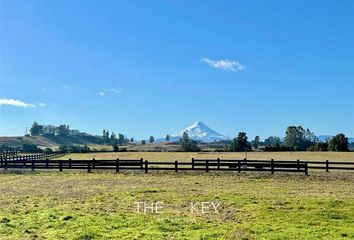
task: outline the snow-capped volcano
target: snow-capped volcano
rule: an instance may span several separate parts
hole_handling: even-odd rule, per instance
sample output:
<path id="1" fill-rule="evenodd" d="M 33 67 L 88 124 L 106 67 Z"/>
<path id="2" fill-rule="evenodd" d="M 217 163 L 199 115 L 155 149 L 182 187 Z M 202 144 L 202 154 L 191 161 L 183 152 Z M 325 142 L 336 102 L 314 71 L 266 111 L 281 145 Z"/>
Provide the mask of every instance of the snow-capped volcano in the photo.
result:
<path id="1" fill-rule="evenodd" d="M 191 139 L 199 141 L 208 142 L 212 142 L 229 139 L 227 137 L 218 133 L 207 126 L 202 122 L 200 121 L 195 122 L 195 123 L 183 130 L 177 135 L 175 135 L 171 136 L 171 140 L 177 138 L 179 139 L 183 134 L 185 131 Z"/>

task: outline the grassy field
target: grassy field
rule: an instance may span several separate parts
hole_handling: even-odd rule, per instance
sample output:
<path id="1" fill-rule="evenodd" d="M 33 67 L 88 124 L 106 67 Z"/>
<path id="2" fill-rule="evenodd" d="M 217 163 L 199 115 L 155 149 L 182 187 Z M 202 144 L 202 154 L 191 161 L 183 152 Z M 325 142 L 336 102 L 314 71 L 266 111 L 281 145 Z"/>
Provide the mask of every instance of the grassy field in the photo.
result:
<path id="1" fill-rule="evenodd" d="M 18 173 L 0 172 L 0 239 L 354 239 L 354 173 L 322 172 L 313 173 L 308 176 L 302 174 L 234 173 L 176 173 L 152 172 L 148 174 L 138 173 L 127 173 L 95 172 L 90 174 L 83 171 L 66 171 L 61 173 L 56 171 Z M 174 159 L 188 160 L 198 154 L 176 153 L 120 153 L 114 156 L 133 158 L 140 157 L 163 160 Z M 353 155 L 345 153 L 295 153 L 295 159 L 302 155 L 305 159 L 320 160 L 324 156 L 334 160 L 353 160 Z M 190 211 L 190 202 L 212 202 L 220 204 L 219 211 L 215 213 L 203 214 Z M 163 213 L 137 213 L 135 202 L 163 202 L 164 206 Z M 202 157 L 214 157 L 233 158 L 242 155 L 232 154 L 207 154 Z M 275 153 L 272 157 L 293 159 L 291 153 Z M 82 154 L 65 156 L 77 159 L 83 159 L 94 155 Z M 109 153 L 94 156 L 98 158 L 112 158 Z M 254 153 L 254 157 L 262 157 L 268 160 L 269 155 L 258 155 Z"/>
<path id="2" fill-rule="evenodd" d="M 182 161 L 190 161 L 192 157 L 199 159 L 214 159 L 218 158 L 225 159 L 241 159 L 245 158 L 246 154 L 243 152 L 231 152 L 219 153 L 215 152 L 207 153 L 197 153 L 175 152 L 163 152 L 159 153 L 151 152 L 123 152 L 117 153 L 111 152 L 113 153 L 98 153 L 76 154 L 72 154 L 66 155 L 61 159 L 66 159 L 70 158 L 75 159 L 90 159 L 94 158 L 99 159 L 114 159 L 118 158 L 123 159 L 138 159 L 143 158 L 148 160 L 159 161 L 173 161 L 177 160 Z M 295 160 L 299 159 L 304 160 L 317 160 L 322 161 L 326 160 L 335 161 L 354 161 L 354 152 L 248 152 L 247 155 L 247 159 L 266 160 L 274 159 L 277 160 Z"/>

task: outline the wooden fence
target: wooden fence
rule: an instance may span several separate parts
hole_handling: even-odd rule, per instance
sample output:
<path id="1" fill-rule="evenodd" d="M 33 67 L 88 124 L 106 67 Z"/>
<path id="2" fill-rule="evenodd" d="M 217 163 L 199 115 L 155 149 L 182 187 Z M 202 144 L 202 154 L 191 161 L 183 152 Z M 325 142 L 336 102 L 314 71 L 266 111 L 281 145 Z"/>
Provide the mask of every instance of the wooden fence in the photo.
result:
<path id="1" fill-rule="evenodd" d="M 6 158 L 10 157 L 15 156 L 18 154 L 18 151 L 12 150 L 0 150 L 0 157 L 2 158 Z"/>
<path id="2" fill-rule="evenodd" d="M 2 159 L 0 167 L 6 170 L 10 168 L 21 169 L 30 169 L 34 171 L 36 169 L 55 169 L 62 171 L 65 169 L 83 169 L 90 173 L 93 170 L 111 170 L 118 172 L 127 170 L 140 171 L 147 173 L 150 171 L 159 170 L 179 172 L 180 171 L 202 171 L 206 172 L 215 171 L 230 171 L 239 172 L 256 171 L 269 172 L 273 174 L 276 172 L 300 172 L 308 174 L 309 169 L 325 169 L 327 172 L 331 170 L 354 170 L 354 162 L 331 162 L 327 160 L 323 162 L 307 161 L 284 161 L 264 160 L 232 160 L 210 159 L 193 159 L 189 162 L 178 162 L 180 161 L 169 162 L 149 161 L 142 158 L 138 160 L 124 160 L 120 159 L 112 160 L 98 160 L 94 159 L 90 160 L 54 160 L 32 157 L 30 158 L 23 158 L 12 160 L 6 159 Z"/>
<path id="3" fill-rule="evenodd" d="M 0 155 L 0 165 L 2 166 L 4 161 L 8 161 L 10 162 L 17 161 L 21 161 L 21 160 L 25 161 L 38 160 L 47 159 L 58 158 L 65 155 L 67 153 L 58 152 L 54 152 L 52 153 L 47 153 L 49 154 L 44 153 L 34 154 L 18 155 L 16 154 L 8 155 L 4 156 Z"/>

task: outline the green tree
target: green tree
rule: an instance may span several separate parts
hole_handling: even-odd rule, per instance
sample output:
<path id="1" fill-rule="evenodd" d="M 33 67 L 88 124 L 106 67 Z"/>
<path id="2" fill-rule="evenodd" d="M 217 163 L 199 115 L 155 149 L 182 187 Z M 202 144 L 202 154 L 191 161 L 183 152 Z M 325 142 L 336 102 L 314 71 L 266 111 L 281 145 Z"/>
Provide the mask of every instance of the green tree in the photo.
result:
<path id="1" fill-rule="evenodd" d="M 254 140 L 252 142 L 253 147 L 256 149 L 258 149 L 258 148 L 260 141 L 260 137 L 258 136 L 256 136 Z"/>
<path id="2" fill-rule="evenodd" d="M 274 145 L 279 144 L 281 143 L 281 139 L 279 137 L 273 136 L 268 137 L 266 140 L 265 138 L 264 144 L 267 146 L 276 146 Z"/>
<path id="3" fill-rule="evenodd" d="M 234 141 L 232 142 L 229 150 L 232 151 L 236 152 L 245 151 L 251 151 L 252 148 L 251 147 L 250 143 L 248 142 L 248 138 L 246 133 L 244 132 L 239 132 L 238 136 L 232 140 Z"/>
<path id="4" fill-rule="evenodd" d="M 328 149 L 330 151 L 349 151 L 348 144 L 349 146 L 349 142 L 347 137 L 342 133 L 338 134 L 329 140 Z"/>
<path id="5" fill-rule="evenodd" d="M 31 127 L 30 130 L 31 135 L 34 136 L 41 135 L 43 132 L 43 126 L 38 124 L 37 122 L 34 122 Z"/>
<path id="6" fill-rule="evenodd" d="M 51 148 L 46 148 L 43 150 L 43 153 L 49 154 L 54 152 L 53 151 Z"/>
<path id="7" fill-rule="evenodd" d="M 63 125 L 59 125 L 58 129 L 57 127 L 57 132 L 59 136 L 68 136 L 70 132 L 70 130 L 69 125 L 61 124 Z"/>
<path id="8" fill-rule="evenodd" d="M 21 146 L 21 150 L 25 152 L 29 152 L 33 153 L 37 152 L 41 152 L 41 148 L 40 150 L 37 145 L 31 144 L 22 144 Z"/>
<path id="9" fill-rule="evenodd" d="M 113 132 L 112 131 L 110 138 L 110 144 L 115 145 L 119 144 L 118 143 L 118 140 L 115 133 Z"/>
<path id="10" fill-rule="evenodd" d="M 118 145 L 112 145 L 113 151 L 115 152 L 119 152 L 119 148 Z"/>
<path id="11" fill-rule="evenodd" d="M 168 142 L 170 141 L 170 135 L 167 134 L 165 139 L 167 143 Z"/>
<path id="12" fill-rule="evenodd" d="M 105 144 L 110 144 L 110 133 L 108 129 L 107 131 L 106 129 L 104 138 Z"/>
<path id="13" fill-rule="evenodd" d="M 314 133 L 309 130 L 309 129 L 305 130 L 302 126 L 289 126 L 286 131 L 285 142 L 286 146 L 295 150 L 306 150 L 311 147 L 311 146 L 316 144 L 317 139 Z"/>
<path id="14" fill-rule="evenodd" d="M 180 140 L 180 146 L 182 151 L 187 152 L 199 152 L 200 150 L 200 149 L 197 144 L 197 142 L 189 138 L 188 134 L 185 132 L 184 131 L 182 138 Z"/>
<path id="15" fill-rule="evenodd" d="M 123 144 L 125 142 L 125 138 L 123 134 L 119 133 L 118 136 L 118 144 Z"/>
<path id="16" fill-rule="evenodd" d="M 103 131 L 102 136 L 104 144 L 107 144 L 106 134 L 106 130 L 104 128 Z"/>
<path id="17" fill-rule="evenodd" d="M 153 136 L 150 136 L 149 139 L 149 143 L 153 143 L 155 140 Z"/>
<path id="18" fill-rule="evenodd" d="M 316 144 L 311 146 L 308 150 L 311 151 L 328 151 L 328 142 L 317 142 Z"/>
<path id="19" fill-rule="evenodd" d="M 141 144 L 144 145 L 146 144 L 146 140 L 141 140 Z"/>
<path id="20" fill-rule="evenodd" d="M 130 138 L 130 142 L 133 143 L 134 142 L 134 138 Z"/>

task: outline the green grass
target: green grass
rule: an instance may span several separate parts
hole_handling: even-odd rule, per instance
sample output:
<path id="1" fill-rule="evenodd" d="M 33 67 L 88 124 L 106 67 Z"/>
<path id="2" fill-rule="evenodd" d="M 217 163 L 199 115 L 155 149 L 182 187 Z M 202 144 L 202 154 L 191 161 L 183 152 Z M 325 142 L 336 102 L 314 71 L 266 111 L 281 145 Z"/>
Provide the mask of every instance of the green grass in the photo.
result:
<path id="1" fill-rule="evenodd" d="M 346 239 L 354 238 L 354 175 L 347 173 L 318 173 L 307 176 L 300 174 L 269 174 L 241 173 L 201 173 L 197 174 L 153 172 L 148 174 L 138 173 L 91 173 L 66 171 L 62 173 L 56 172 L 42 172 L 22 174 L 8 173 L 0 175 L 0 239 L 7 239 L 337 239 L 341 238 Z M 211 215 L 189 213 L 189 201 L 213 201 L 222 203 L 220 213 Z M 165 205 L 164 214 L 137 214 L 134 201 L 163 201 Z"/>

